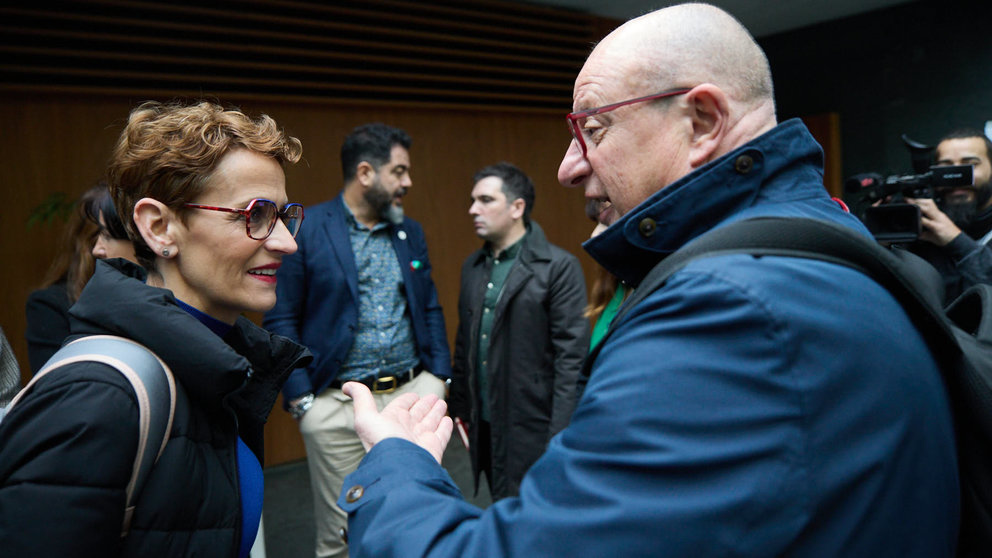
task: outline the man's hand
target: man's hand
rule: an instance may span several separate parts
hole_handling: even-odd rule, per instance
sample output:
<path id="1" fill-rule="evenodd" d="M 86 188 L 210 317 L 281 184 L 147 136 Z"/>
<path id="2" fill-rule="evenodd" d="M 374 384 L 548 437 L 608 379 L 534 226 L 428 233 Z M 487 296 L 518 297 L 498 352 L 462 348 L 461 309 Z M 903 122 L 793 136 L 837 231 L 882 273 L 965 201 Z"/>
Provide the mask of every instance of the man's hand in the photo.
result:
<path id="1" fill-rule="evenodd" d="M 413 393 L 406 393 L 393 400 L 380 413 L 368 387 L 356 382 L 347 382 L 342 387 L 342 392 L 354 400 L 355 430 L 367 451 L 380 441 L 386 438 L 397 437 L 414 443 L 426 450 L 436 459 L 439 464 L 452 432 L 453 424 L 451 418 L 446 415 L 446 403 L 435 395 L 430 394 L 422 398 Z"/>
<path id="2" fill-rule="evenodd" d="M 945 246 L 962 232 L 945 213 L 938 209 L 933 199 L 923 198 L 918 199 L 906 198 L 906 202 L 916 205 L 920 208 L 922 229 L 920 239 L 939 246 Z"/>

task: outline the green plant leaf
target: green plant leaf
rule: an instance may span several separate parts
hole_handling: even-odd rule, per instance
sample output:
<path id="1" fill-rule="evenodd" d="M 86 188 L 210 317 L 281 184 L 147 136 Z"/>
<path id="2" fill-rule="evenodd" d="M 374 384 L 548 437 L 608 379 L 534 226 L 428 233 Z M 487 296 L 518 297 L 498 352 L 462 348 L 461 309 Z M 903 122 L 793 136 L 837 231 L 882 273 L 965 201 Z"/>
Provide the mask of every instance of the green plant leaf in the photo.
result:
<path id="1" fill-rule="evenodd" d="M 37 206 L 30 211 L 27 220 L 27 228 L 29 229 L 39 224 L 50 225 L 57 219 L 63 223 L 67 220 L 73 209 L 75 202 L 65 192 L 55 192 L 51 194 Z"/>

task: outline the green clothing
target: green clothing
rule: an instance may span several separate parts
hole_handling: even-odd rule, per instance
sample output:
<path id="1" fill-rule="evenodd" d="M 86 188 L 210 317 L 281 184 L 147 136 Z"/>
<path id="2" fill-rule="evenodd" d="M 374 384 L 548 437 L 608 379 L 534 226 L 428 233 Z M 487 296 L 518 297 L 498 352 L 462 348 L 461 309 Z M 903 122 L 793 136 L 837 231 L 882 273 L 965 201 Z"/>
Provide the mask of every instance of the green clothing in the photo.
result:
<path id="1" fill-rule="evenodd" d="M 494 257 L 491 247 L 487 244 L 485 248 L 486 256 L 486 267 L 490 267 L 490 279 L 486 286 L 479 329 L 479 336 L 476 341 L 478 346 L 476 367 L 478 378 L 481 418 L 488 422 L 489 418 L 488 392 L 489 386 L 487 367 L 491 333 L 495 314 L 495 308 L 507 278 L 521 249 L 525 236 L 503 251 L 499 256 Z"/>
<path id="2" fill-rule="evenodd" d="M 590 343 L 590 350 L 595 347 L 608 331 L 609 327 L 617 313 L 618 310 L 626 295 L 626 286 L 622 285 L 618 285 L 614 295 L 597 320 L 592 331 Z"/>

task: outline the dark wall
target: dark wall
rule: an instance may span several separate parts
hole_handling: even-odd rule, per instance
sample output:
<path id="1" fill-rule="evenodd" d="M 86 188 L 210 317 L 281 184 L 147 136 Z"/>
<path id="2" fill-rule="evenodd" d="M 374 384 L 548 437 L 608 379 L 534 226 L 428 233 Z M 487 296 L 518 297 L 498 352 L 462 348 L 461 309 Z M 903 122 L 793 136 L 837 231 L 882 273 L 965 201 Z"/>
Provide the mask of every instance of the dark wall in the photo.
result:
<path id="1" fill-rule="evenodd" d="M 802 115 L 834 112 L 840 115 L 843 176 L 866 172 L 901 175 L 912 171 L 909 153 L 899 137 L 904 133 L 918 141 L 933 145 L 945 132 L 960 126 L 983 128 L 986 120 L 992 120 L 992 2 L 925 0 L 759 39 L 769 58 L 774 78 L 779 120 Z"/>

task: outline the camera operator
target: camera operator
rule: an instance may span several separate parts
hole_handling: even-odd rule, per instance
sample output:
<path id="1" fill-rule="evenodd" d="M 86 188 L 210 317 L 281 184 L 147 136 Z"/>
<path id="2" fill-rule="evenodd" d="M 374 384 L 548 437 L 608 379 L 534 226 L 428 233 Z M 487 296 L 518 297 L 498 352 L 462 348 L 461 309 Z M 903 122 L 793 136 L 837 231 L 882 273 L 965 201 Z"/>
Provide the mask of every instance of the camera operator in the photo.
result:
<path id="1" fill-rule="evenodd" d="M 919 207 L 921 215 L 921 229 L 920 240 L 910 249 L 931 263 L 941 274 L 944 280 L 946 302 L 951 302 L 967 288 L 977 283 L 992 283 L 992 250 L 988 245 L 992 229 L 992 194 L 990 158 L 992 154 L 992 143 L 982 132 L 972 129 L 960 129 L 947 134 L 936 147 L 936 166 L 972 165 L 974 172 L 974 186 L 941 189 L 936 192 L 934 199 L 905 199 Z"/>

